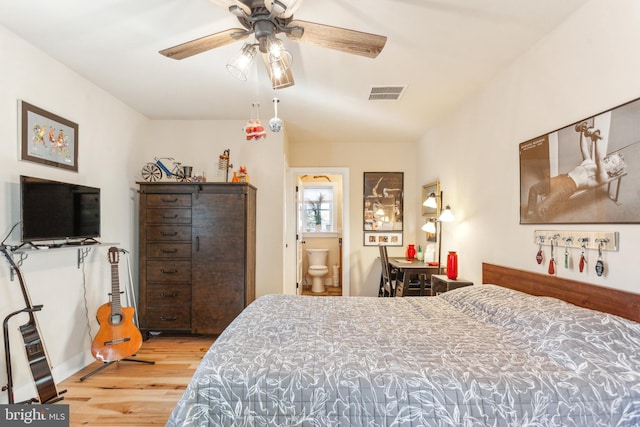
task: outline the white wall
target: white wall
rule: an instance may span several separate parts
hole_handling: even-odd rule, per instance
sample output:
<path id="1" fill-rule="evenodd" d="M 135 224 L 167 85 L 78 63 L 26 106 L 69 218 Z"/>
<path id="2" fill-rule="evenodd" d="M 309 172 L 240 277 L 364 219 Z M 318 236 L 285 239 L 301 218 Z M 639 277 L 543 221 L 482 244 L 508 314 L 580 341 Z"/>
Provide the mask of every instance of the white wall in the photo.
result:
<path id="1" fill-rule="evenodd" d="M 130 250 L 134 249 L 134 236 L 131 231 L 134 223 L 134 170 L 139 167 L 140 149 L 144 145 L 147 119 L 0 26 L 0 49 L 3 57 L 0 84 L 0 198 L 0 239 L 5 238 L 12 226 L 19 221 L 19 175 L 27 175 L 100 187 L 102 196 L 102 235 L 105 242 L 118 242 L 121 247 Z M 22 263 L 22 269 L 33 304 L 45 304 L 38 316 L 41 335 L 46 345 L 57 382 L 94 360 L 89 353 L 90 341 L 87 324 L 94 335 L 97 331 L 95 315 L 98 306 L 106 302 L 111 289 L 110 270 L 106 261 L 107 247 L 94 248 L 80 270 L 76 265 L 77 251 L 68 249 L 32 254 Z M 79 169 L 77 173 L 19 160 L 18 98 L 79 124 Z M 27 316 L 21 315 L 9 321 L 14 386 L 18 387 L 16 401 L 35 396 L 30 370 L 25 359 L 23 342 L 17 326 L 27 322 Z M 9 313 L 24 307 L 18 280 L 10 281 L 8 263 L 0 260 L 0 315 L 3 319 Z M 7 384 L 4 355 L 0 361 L 0 383 Z M 5 242 L 15 244 L 20 238 L 18 226 Z M 85 312 L 84 287 L 86 287 L 87 312 Z M 7 401 L 4 391 L 0 396 L 1 403 Z M 121 286 L 126 276 L 121 273 Z"/>
<path id="2" fill-rule="evenodd" d="M 593 0 L 580 9 L 559 27 L 520 58 L 451 117 L 427 134 L 419 145 L 420 159 L 433 158 L 438 159 L 430 169 L 419 168 L 419 181 L 425 183 L 440 178 L 445 201 L 454 207 L 459 220 L 444 227 L 443 250 L 458 250 L 460 276 L 481 284 L 481 265 L 483 261 L 545 274 L 548 264 L 538 265 L 535 260 L 537 249 L 533 237 L 534 229 L 603 231 L 620 231 L 620 251 L 605 253 L 607 272 L 601 277 L 597 276 L 594 269 L 597 254 L 590 250 L 587 272 L 567 271 L 560 265 L 557 270 L 560 276 L 638 293 L 640 289 L 636 270 L 637 254 L 640 249 L 640 227 L 636 225 L 599 224 L 547 226 L 519 225 L 519 143 L 640 97 L 640 54 L 640 2 L 633 0 Z"/>

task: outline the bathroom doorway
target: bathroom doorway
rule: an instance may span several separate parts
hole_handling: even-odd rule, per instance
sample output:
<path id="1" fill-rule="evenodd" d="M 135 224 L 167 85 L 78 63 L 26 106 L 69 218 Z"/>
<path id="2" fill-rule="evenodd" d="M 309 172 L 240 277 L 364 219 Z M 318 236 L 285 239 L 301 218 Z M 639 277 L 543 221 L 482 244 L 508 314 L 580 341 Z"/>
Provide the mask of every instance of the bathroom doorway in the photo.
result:
<path id="1" fill-rule="evenodd" d="M 319 295 L 350 295 L 348 251 L 349 235 L 348 231 L 349 211 L 349 177 L 347 168 L 290 168 L 287 174 L 286 187 L 286 244 L 284 260 L 284 294 L 310 294 L 312 279 L 309 269 L 307 249 L 328 249 L 326 274 L 321 276 L 325 291 L 313 293 Z"/>

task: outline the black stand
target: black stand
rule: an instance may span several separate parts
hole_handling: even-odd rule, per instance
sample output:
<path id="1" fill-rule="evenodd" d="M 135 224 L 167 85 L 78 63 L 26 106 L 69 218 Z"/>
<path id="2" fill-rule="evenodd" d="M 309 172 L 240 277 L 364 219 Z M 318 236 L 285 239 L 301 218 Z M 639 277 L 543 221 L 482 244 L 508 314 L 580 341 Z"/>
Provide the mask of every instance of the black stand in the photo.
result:
<path id="1" fill-rule="evenodd" d="M 4 320 L 3 325 L 3 329 L 5 349 L 6 368 L 7 376 L 7 385 L 2 387 L 2 391 L 7 391 L 8 395 L 8 404 L 15 404 L 14 398 L 12 373 L 9 338 L 8 323 L 11 318 L 21 313 L 33 313 L 42 309 L 43 305 L 37 305 L 30 308 L 29 307 L 10 313 Z M 21 404 L 30 404 L 37 403 L 40 401 L 36 398 L 32 398 L 18 403 Z M 61 396 L 46 402 L 47 403 L 54 403 L 63 399 Z M 59 393 L 60 394 L 67 392 L 65 390 Z"/>
<path id="2" fill-rule="evenodd" d="M 147 364 L 154 365 L 155 361 L 144 360 L 138 359 L 125 358 L 120 360 L 116 361 L 105 362 L 103 365 L 93 371 L 82 377 L 80 379 L 81 382 L 90 377 L 100 372 L 115 363 L 122 361 L 127 361 Z"/>
<path id="3" fill-rule="evenodd" d="M 3 391 L 7 390 L 8 396 L 8 404 L 14 404 L 13 384 L 12 377 L 12 372 L 10 351 L 8 327 L 8 322 L 11 317 L 21 313 L 40 311 L 43 306 L 39 305 L 32 308 L 26 308 L 10 313 L 4 320 L 3 325 L 5 349 L 6 368 L 8 381 L 7 385 L 2 387 Z M 39 401 L 34 398 L 21 403 L 34 403 Z"/>

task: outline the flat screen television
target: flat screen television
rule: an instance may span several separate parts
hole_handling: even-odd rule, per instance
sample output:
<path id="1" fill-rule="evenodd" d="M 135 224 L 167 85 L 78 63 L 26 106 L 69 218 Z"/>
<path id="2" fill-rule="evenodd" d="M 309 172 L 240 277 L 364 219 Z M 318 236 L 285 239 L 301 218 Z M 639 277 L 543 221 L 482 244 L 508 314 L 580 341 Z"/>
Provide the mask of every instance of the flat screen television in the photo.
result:
<path id="1" fill-rule="evenodd" d="M 21 208 L 21 242 L 27 242 L 51 240 L 79 240 L 100 237 L 100 189 L 92 187 L 26 176 L 21 176 L 20 186 Z"/>

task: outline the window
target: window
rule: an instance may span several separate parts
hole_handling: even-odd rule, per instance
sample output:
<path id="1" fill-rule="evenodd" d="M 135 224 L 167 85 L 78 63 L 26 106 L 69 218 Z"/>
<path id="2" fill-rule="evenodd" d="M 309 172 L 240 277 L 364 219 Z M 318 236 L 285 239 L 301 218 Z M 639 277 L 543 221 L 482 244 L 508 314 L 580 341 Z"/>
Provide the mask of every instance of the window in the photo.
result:
<path id="1" fill-rule="evenodd" d="M 334 183 L 330 183 L 322 184 L 314 183 L 303 188 L 302 225 L 304 231 L 314 231 L 331 232 L 335 230 L 336 209 Z"/>

